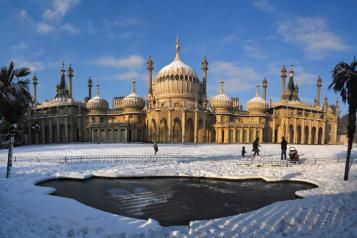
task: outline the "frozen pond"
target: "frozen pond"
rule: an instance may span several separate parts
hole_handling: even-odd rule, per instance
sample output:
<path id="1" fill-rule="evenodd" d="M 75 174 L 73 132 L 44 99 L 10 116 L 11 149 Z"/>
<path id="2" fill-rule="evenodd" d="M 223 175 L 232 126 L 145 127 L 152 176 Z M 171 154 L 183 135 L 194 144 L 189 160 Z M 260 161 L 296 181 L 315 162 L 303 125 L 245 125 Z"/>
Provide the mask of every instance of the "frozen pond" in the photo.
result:
<path id="1" fill-rule="evenodd" d="M 280 182 L 268 183 L 262 180 L 242 180 L 238 181 L 230 180 L 222 180 L 195 178 L 177 178 L 169 177 L 167 178 L 128 178 L 116 179 L 94 178 L 86 180 L 77 180 L 65 179 L 48 181 L 38 184 L 41 186 L 52 187 L 56 189 L 53 195 L 72 198 L 82 203 L 95 208 L 124 216 L 142 219 L 152 218 L 158 221 L 162 225 L 166 226 L 177 225 L 188 225 L 190 221 L 211 219 L 229 216 L 254 210 L 277 201 L 296 199 L 295 191 L 313 188 L 315 187 L 304 183 L 292 182 Z"/>

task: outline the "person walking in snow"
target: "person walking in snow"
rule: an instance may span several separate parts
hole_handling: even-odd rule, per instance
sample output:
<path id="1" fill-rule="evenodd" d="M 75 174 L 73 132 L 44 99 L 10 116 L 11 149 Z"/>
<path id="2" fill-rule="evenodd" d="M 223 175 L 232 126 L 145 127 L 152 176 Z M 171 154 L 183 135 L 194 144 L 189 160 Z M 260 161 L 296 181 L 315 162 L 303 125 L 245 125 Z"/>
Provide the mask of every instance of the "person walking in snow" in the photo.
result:
<path id="1" fill-rule="evenodd" d="M 254 151 L 253 157 L 255 157 L 257 154 L 259 157 L 259 147 L 261 147 L 259 144 L 259 137 L 257 137 L 253 143 L 253 150 L 251 151 Z"/>
<path id="2" fill-rule="evenodd" d="M 282 140 L 280 144 L 281 144 L 281 160 L 286 160 L 286 156 L 287 146 L 288 143 L 284 137 L 281 138 Z"/>
<path id="3" fill-rule="evenodd" d="M 246 153 L 245 146 L 243 146 L 242 149 L 241 154 L 242 158 L 244 158 Z"/>
<path id="4" fill-rule="evenodd" d="M 157 154 L 158 150 L 158 146 L 156 142 L 155 142 L 153 146 L 155 155 Z"/>

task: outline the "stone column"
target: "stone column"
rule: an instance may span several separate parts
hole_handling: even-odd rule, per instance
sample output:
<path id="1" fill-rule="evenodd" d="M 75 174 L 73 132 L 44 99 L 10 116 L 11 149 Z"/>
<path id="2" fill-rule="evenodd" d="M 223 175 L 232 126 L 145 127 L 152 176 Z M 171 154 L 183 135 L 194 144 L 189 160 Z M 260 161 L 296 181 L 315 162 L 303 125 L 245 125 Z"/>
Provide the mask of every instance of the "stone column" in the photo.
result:
<path id="1" fill-rule="evenodd" d="M 198 141 L 198 113 L 197 109 L 195 109 L 194 114 L 194 143 L 197 143 Z"/>
<path id="2" fill-rule="evenodd" d="M 43 117 L 41 120 L 41 141 L 43 145 L 45 142 L 45 125 Z"/>
<path id="3" fill-rule="evenodd" d="M 207 130 L 206 125 L 206 112 L 203 112 L 202 115 L 202 121 L 203 125 L 202 123 L 203 135 L 203 143 L 206 143 L 207 142 L 206 139 Z"/>
<path id="4" fill-rule="evenodd" d="M 262 129 L 258 129 L 259 133 L 259 143 L 263 143 L 263 130 Z"/>
<path id="5" fill-rule="evenodd" d="M 310 118 L 309 129 L 309 133 L 308 144 L 312 144 L 312 122 Z"/>
<path id="6" fill-rule="evenodd" d="M 254 128 L 253 131 L 253 139 L 252 137 L 253 141 L 257 138 L 257 128 Z"/>
<path id="7" fill-rule="evenodd" d="M 32 127 L 30 122 L 28 122 L 28 136 L 29 140 L 28 140 L 30 145 L 31 143 L 32 145 L 32 132 L 31 134 L 32 130 Z"/>
<path id="8" fill-rule="evenodd" d="M 276 124 L 276 120 L 274 117 L 273 119 L 272 134 L 272 143 L 275 143 L 276 138 L 275 137 Z"/>
<path id="9" fill-rule="evenodd" d="M 301 132 L 301 144 L 305 144 L 305 121 L 303 118 L 302 122 L 301 127 L 302 125 Z"/>
<path id="10" fill-rule="evenodd" d="M 243 140 L 243 129 L 241 128 L 239 129 L 240 133 L 239 143 L 244 143 Z"/>
<path id="11" fill-rule="evenodd" d="M 69 118 L 65 117 L 65 142 L 68 143 L 69 141 L 68 126 L 68 119 Z"/>
<path id="12" fill-rule="evenodd" d="M 158 112 L 155 113 L 156 117 L 156 136 L 155 134 L 156 140 L 154 140 L 158 142 L 159 140 L 160 126 L 159 116 Z"/>
<path id="13" fill-rule="evenodd" d="M 60 120 L 59 122 L 60 118 L 58 116 L 56 119 L 57 127 L 56 126 L 57 134 L 56 142 L 59 143 L 60 141 Z"/>
<path id="14" fill-rule="evenodd" d="M 315 134 L 315 143 L 313 144 L 318 144 L 318 135 L 319 129 L 318 122 L 315 122 L 315 129 L 316 127 Z"/>
<path id="15" fill-rule="evenodd" d="M 224 134 L 224 143 L 229 143 L 229 128 L 227 127 L 225 128 L 224 129 L 225 133 Z"/>
<path id="16" fill-rule="evenodd" d="M 325 122 L 323 122 L 322 130 L 322 134 L 321 138 L 322 136 L 321 140 L 321 144 L 325 144 L 325 131 L 326 133 L 325 129 L 326 131 L 326 126 Z"/>
<path id="17" fill-rule="evenodd" d="M 172 126 L 173 128 L 172 123 L 172 111 L 170 108 L 168 111 L 168 142 L 172 143 L 171 142 L 173 141 L 172 134 L 172 128 L 173 130 Z"/>
<path id="18" fill-rule="evenodd" d="M 81 115 L 79 115 L 78 118 L 78 128 L 79 134 L 78 132 L 79 136 L 79 140 L 80 142 L 83 141 L 82 136 L 82 124 Z"/>
<path id="19" fill-rule="evenodd" d="M 296 144 L 297 144 L 297 120 L 298 119 L 294 118 L 294 128 L 293 126 L 294 130 L 293 143 Z"/>
<path id="20" fill-rule="evenodd" d="M 182 110 L 182 118 L 181 122 L 182 126 L 182 143 L 185 143 L 185 129 L 186 119 L 185 121 L 186 117 L 186 113 L 185 110 Z"/>
<path id="21" fill-rule="evenodd" d="M 232 134 L 233 138 L 232 139 L 232 143 L 237 143 L 236 132 L 237 131 L 235 127 L 233 130 L 233 136 Z"/>
<path id="22" fill-rule="evenodd" d="M 53 143 L 54 141 L 52 127 L 52 119 L 54 118 L 50 117 L 49 120 L 49 143 Z"/>

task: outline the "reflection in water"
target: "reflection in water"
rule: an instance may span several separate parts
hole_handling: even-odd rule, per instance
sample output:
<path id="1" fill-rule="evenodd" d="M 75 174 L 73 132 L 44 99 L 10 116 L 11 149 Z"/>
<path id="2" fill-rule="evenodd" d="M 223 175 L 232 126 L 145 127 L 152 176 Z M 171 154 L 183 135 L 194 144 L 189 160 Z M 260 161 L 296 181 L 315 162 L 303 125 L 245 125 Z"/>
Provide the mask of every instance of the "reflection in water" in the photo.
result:
<path id="1" fill-rule="evenodd" d="M 267 183 L 261 180 L 232 181 L 190 178 L 147 178 L 113 179 L 94 178 L 87 180 L 56 180 L 45 182 L 40 184 L 41 186 L 54 187 L 56 191 L 54 195 L 72 198 L 87 205 L 106 211 L 129 217 L 144 219 L 153 218 L 159 221 L 161 225 L 188 225 L 190 221 L 199 220 L 204 220 L 228 216 L 250 211 L 257 209 L 277 201 L 295 199 L 295 191 L 313 188 L 313 186 L 301 183 L 291 183 L 285 182 L 271 183 Z"/>

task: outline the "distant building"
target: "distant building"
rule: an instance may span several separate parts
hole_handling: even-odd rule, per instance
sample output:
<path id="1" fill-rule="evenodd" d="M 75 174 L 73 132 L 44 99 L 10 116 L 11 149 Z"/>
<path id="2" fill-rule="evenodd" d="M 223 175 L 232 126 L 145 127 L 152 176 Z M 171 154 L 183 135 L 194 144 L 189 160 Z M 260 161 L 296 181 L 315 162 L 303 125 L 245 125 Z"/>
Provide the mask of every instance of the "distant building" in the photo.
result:
<path id="1" fill-rule="evenodd" d="M 207 79 L 208 63 L 206 57 L 202 61 L 202 79 L 199 78 L 193 69 L 181 60 L 179 40 L 177 38 L 175 58 L 171 63 L 160 70 L 154 79 L 152 78 L 153 62 L 150 56 L 147 62 L 148 78 L 148 94 L 146 100 L 135 93 L 135 81 L 133 81 L 131 93 L 127 96 L 114 97 L 111 109 L 108 102 L 100 96 L 99 84 L 96 85 L 96 95 L 92 98 L 92 80 L 88 79 L 88 96 L 82 101 L 73 100 L 72 84 L 73 70 L 70 65 L 67 71 L 62 64 L 60 81 L 56 89 L 56 95 L 52 100 L 37 103 L 37 88 L 38 80 L 35 75 L 33 79 L 34 91 L 34 106 L 27 114 L 20 124 L 20 139 L 23 144 L 44 143 L 63 143 L 87 141 L 98 142 L 152 142 L 156 141 L 162 143 L 250 143 L 258 136 L 261 142 L 278 143 L 284 135 L 289 143 L 304 144 L 336 144 L 339 105 L 337 100 L 334 106 L 329 106 L 326 96 L 321 106 L 320 101 L 321 78 L 317 78 L 317 94 L 313 105 L 302 102 L 299 97 L 299 89 L 294 80 L 293 66 L 290 66 L 289 73 L 283 65 L 281 72 L 282 88 L 281 99 L 276 102 L 266 102 L 268 81 L 264 79 L 262 84 L 264 94 L 260 94 L 259 83 L 256 87 L 256 95 L 246 103 L 246 112 L 240 103 L 239 98 L 230 98 L 224 94 L 223 80 L 220 84 L 219 94 L 209 99 L 207 95 Z M 66 70 L 69 86 L 67 89 Z M 285 86 L 287 76 L 289 81 Z"/>

